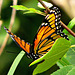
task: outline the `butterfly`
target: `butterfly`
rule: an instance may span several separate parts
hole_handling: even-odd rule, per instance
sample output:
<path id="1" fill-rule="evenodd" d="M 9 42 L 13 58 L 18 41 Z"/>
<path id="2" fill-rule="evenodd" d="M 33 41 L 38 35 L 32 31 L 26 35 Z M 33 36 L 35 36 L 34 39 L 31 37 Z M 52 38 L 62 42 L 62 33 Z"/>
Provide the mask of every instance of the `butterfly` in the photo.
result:
<path id="1" fill-rule="evenodd" d="M 38 30 L 36 35 L 35 36 L 34 41 L 33 39 L 33 44 L 31 45 L 30 43 L 26 42 L 23 40 L 22 40 L 18 37 L 12 33 L 5 27 L 4 28 L 13 40 L 14 41 L 18 44 L 21 49 L 22 47 L 22 51 L 23 49 L 26 53 L 26 55 L 34 60 L 35 60 L 43 56 L 44 55 L 50 50 L 54 43 L 56 39 L 60 38 L 64 38 L 68 40 L 69 40 L 67 35 L 64 33 L 63 34 L 61 27 L 62 29 L 60 21 L 61 17 L 61 15 L 60 10 L 56 7 L 54 6 L 50 8 L 50 12 L 46 15 L 44 20 Z"/>

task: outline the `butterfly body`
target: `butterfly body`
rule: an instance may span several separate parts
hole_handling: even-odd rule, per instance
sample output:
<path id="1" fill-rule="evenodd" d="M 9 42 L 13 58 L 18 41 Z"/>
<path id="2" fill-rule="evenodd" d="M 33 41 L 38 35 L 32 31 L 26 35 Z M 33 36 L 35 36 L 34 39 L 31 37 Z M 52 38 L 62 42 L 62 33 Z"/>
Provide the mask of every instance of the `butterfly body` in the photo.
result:
<path id="1" fill-rule="evenodd" d="M 60 21 L 61 15 L 59 9 L 56 7 L 52 7 L 50 11 L 45 17 L 44 21 L 43 22 L 39 28 L 39 29 L 33 41 L 33 45 L 31 45 L 31 44 L 26 42 L 23 40 L 22 40 L 18 37 L 12 33 L 6 28 L 4 26 L 4 28 L 14 41 L 26 52 L 27 56 L 33 59 L 34 60 L 35 60 L 41 57 L 49 51 L 53 45 L 56 39 L 60 38 L 64 38 L 68 40 L 68 39 L 67 35 L 64 34 L 61 29 Z"/>

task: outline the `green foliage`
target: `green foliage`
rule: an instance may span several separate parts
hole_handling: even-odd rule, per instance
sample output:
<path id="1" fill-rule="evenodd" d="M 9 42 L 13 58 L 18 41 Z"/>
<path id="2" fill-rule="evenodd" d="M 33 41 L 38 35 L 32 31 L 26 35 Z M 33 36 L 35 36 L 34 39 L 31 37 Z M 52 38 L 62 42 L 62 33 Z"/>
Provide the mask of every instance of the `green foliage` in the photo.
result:
<path id="1" fill-rule="evenodd" d="M 13 75 L 18 65 L 25 53 L 24 51 L 21 51 L 17 56 L 14 61 L 11 67 L 10 68 L 9 73 L 8 71 L 8 75 Z"/>
<path id="2" fill-rule="evenodd" d="M 75 65 L 75 37 L 72 36 L 70 35 L 69 38 L 70 38 L 70 42 L 71 42 L 71 47 L 69 50 L 66 54 L 65 58 L 68 60 L 69 63 L 71 63 L 72 65 Z M 74 45 L 74 46 L 73 45 Z M 73 46 L 73 47 L 72 46 Z"/>
<path id="3" fill-rule="evenodd" d="M 75 75 L 75 67 L 74 67 L 69 71 L 68 75 Z"/>
<path id="4" fill-rule="evenodd" d="M 60 69 L 52 74 L 50 75 L 74 75 L 75 73 L 70 72 L 73 71 L 74 67 L 75 69 L 75 66 L 71 65 L 70 66 L 66 66 Z"/>
<path id="5" fill-rule="evenodd" d="M 12 7 L 16 9 L 16 10 L 20 10 L 25 11 L 24 14 L 29 13 L 34 13 L 41 14 L 45 15 L 46 14 L 42 12 L 33 8 L 28 8 L 22 5 L 13 5 L 15 6 L 10 6 Z"/>
<path id="6" fill-rule="evenodd" d="M 65 67 L 63 66 L 71 65 L 69 61 L 64 57 L 62 57 L 61 60 L 58 61 L 57 64 L 60 68 Z M 66 55 L 65 54 L 65 56 L 66 56 Z"/>
<path id="7" fill-rule="evenodd" d="M 39 73 L 41 73 L 47 70 L 54 65 L 57 61 L 58 60 L 67 52 L 70 46 L 70 42 L 65 39 L 61 38 L 60 38 L 57 40 L 56 41 L 49 52 L 41 58 L 38 59 L 31 63 L 30 66 L 35 64 L 43 60 L 45 61 L 39 64 L 38 65 L 35 69 L 33 73 L 33 75 L 35 75 Z M 9 74 L 13 75 L 15 70 L 17 67 L 17 66 L 22 58 L 24 54 L 23 52 L 23 55 L 21 51 L 20 53 L 15 59 L 9 71 L 8 75 L 11 75 Z M 64 43 L 63 44 L 63 42 L 64 42 Z M 63 48 L 63 46 L 64 46 L 64 47 Z M 44 69 L 44 67 L 45 67 L 45 68 Z"/>
<path id="8" fill-rule="evenodd" d="M 34 70 L 33 73 L 33 75 L 44 72 L 47 72 L 48 69 L 51 68 L 57 61 L 57 64 L 60 69 L 55 72 L 53 71 L 52 75 L 67 75 L 65 74 L 70 75 L 74 75 L 75 73 L 74 74 L 75 70 L 75 65 L 74 67 L 75 63 L 75 37 L 74 37 L 70 35 L 69 36 L 70 42 L 64 39 L 58 39 L 55 43 L 51 49 L 46 55 L 41 58 L 38 59 L 30 64 L 31 67 L 28 68 L 28 64 L 31 62 L 29 58 L 29 60 L 25 58 L 24 60 L 23 57 L 24 53 L 19 52 L 21 53 L 15 58 L 15 57 L 15 55 L 8 54 L 3 53 L 1 57 L 0 55 L 0 73 L 1 75 L 4 74 L 6 75 L 7 73 L 7 71 L 8 73 L 8 75 L 12 74 L 11 75 L 15 73 L 17 75 L 19 75 L 21 71 L 21 73 L 25 72 L 23 73 L 27 75 L 30 74 L 32 74 L 31 70 L 32 71 L 33 69 L 32 68 L 35 63 L 36 66 L 36 62 L 38 65 L 37 66 Z M 15 26 L 14 24 L 12 32 L 18 32 L 16 33 L 27 41 L 29 41 L 33 39 L 32 36 L 33 38 L 35 34 L 36 29 L 37 31 L 38 25 L 42 22 L 40 21 L 41 19 L 40 15 L 39 17 L 36 15 L 37 16 L 33 15 L 33 16 L 31 15 L 29 16 L 25 14 L 30 13 L 35 13 L 43 15 L 45 15 L 44 13 L 40 11 L 33 8 L 27 8 L 27 7 L 20 5 L 16 5 L 14 6 L 10 6 L 12 7 L 18 10 L 19 10 L 23 11 L 25 15 L 22 16 L 22 14 L 17 13 L 17 18 L 19 18 L 18 23 L 15 19 Z M 7 10 L 5 8 L 4 11 L 4 18 L 2 18 L 4 21 L 3 25 L 1 29 L 0 40 L 0 47 L 5 37 L 5 33 L 6 34 L 3 28 L 4 25 L 8 27 L 9 26 L 9 22 L 7 21 L 11 18 L 10 17 L 8 18 L 7 14 L 11 13 L 10 10 L 8 11 L 7 12 L 8 8 L 7 9 Z M 18 51 L 19 49 L 18 47 L 18 50 L 16 45 L 15 47 L 15 44 L 10 42 L 5 49 L 5 51 L 7 50 L 11 50 L 9 51 L 11 52 L 15 50 Z M 71 30 L 74 27 L 75 23 L 75 18 L 73 19 L 69 22 L 68 26 Z M 9 71 L 9 73 L 8 71 L 9 67 L 8 65 L 10 64 L 10 66 L 13 60 L 14 61 L 11 67 Z M 64 32 L 64 33 L 68 33 L 65 29 Z M 39 64 L 38 63 L 42 61 L 43 60 L 44 60 L 43 62 Z M 50 75 L 50 73 L 48 73 L 45 75 Z M 19 25 L 20 25 L 20 27 L 16 27 Z M 70 47 L 70 43 L 71 41 L 71 45 Z M 43 75 L 45 74 L 46 73 L 43 73 Z M 9 2 L 10 1 L 6 2 L 9 3 Z M 29 4 L 31 6 L 29 7 L 33 6 Z M 61 59 L 61 60 L 58 59 L 62 58 Z M 33 34 L 34 34 L 34 35 L 30 35 Z M 12 59 L 11 57 L 12 55 Z M 5 64 L 2 64 L 3 63 Z M 16 60 L 13 59 L 16 58 L 14 59 Z"/>
<path id="9" fill-rule="evenodd" d="M 61 60 L 57 62 L 57 65 L 61 68 L 68 65 L 75 65 L 75 59 L 74 61 L 75 57 L 75 38 L 74 37 L 70 35 L 69 38 L 71 43 L 71 47 L 70 47 L 68 52 L 66 54 Z M 73 46 L 73 47 L 72 48 L 72 46 Z"/>
<path id="10" fill-rule="evenodd" d="M 16 9 L 17 10 L 28 10 L 28 8 L 24 6 L 20 5 L 13 5 L 15 6 L 10 6 Z"/>
<path id="11" fill-rule="evenodd" d="M 39 58 L 45 61 L 39 64 L 38 65 L 35 69 L 33 73 L 33 75 L 37 75 L 35 74 L 43 72 L 47 70 L 54 65 L 57 61 L 58 60 L 67 52 L 70 47 L 70 42 L 65 39 L 61 38 L 60 38 L 57 40 L 56 41 L 49 52 L 41 58 Z M 36 61 L 38 62 L 37 59 Z M 35 62 L 35 61 L 34 60 L 34 62 Z"/>
<path id="12" fill-rule="evenodd" d="M 75 26 L 75 18 L 74 18 L 69 22 L 70 23 L 66 26 L 71 29 Z M 67 34 L 68 33 L 70 33 L 65 29 L 62 31 Z"/>
<path id="13" fill-rule="evenodd" d="M 59 75 L 60 74 L 60 75 L 74 75 L 75 74 L 75 66 L 74 66 L 75 65 L 75 37 L 72 36 L 70 35 L 68 36 L 70 40 L 71 43 L 71 45 L 68 51 L 62 59 L 58 61 L 57 64 L 61 68 L 52 74 L 52 75 Z M 70 21 L 69 25 L 68 25 L 72 29 L 73 26 L 74 26 L 74 24 L 75 24 L 74 19 L 72 21 Z M 70 67 L 70 70 L 69 70 Z M 72 22 L 73 22 L 73 23 Z M 70 24 L 71 24 L 71 25 Z M 73 25 L 72 24 L 73 24 Z M 72 25 L 72 26 L 71 25 Z M 64 30 L 65 31 L 65 30 Z M 71 65 L 71 66 L 70 65 Z M 71 68 L 72 67 L 72 68 Z M 66 69 L 66 70 L 65 70 Z"/>

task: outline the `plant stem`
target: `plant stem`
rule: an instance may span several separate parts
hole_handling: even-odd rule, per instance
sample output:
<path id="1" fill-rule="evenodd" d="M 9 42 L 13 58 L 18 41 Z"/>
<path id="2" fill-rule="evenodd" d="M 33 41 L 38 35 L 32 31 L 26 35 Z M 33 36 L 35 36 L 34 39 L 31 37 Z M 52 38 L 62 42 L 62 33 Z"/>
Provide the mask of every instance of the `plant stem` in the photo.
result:
<path id="1" fill-rule="evenodd" d="M 65 28 L 69 33 L 75 37 L 75 33 L 70 29 L 61 21 L 59 22 L 61 22 L 61 26 Z"/>
<path id="2" fill-rule="evenodd" d="M 62 27 L 64 27 L 69 33 L 75 37 L 75 33 L 70 29 L 61 21 L 60 22 Z M 42 0 L 38 0 L 45 8 L 47 11 L 48 12 L 50 12 L 50 9 L 44 4 Z"/>
<path id="3" fill-rule="evenodd" d="M 1 10 L 3 2 L 3 0 L 0 0 L 0 31 L 1 29 L 2 23 L 3 23 L 1 19 Z"/>
<path id="4" fill-rule="evenodd" d="M 15 19 L 16 11 L 13 7 L 11 18 L 9 26 L 9 30 L 11 31 L 14 21 Z M 7 34 L 3 43 L 0 49 L 0 56 L 2 53 L 4 48 L 5 48 L 7 41 L 9 37 L 9 35 Z M 17 5 L 17 0 L 13 0 L 13 5 Z"/>

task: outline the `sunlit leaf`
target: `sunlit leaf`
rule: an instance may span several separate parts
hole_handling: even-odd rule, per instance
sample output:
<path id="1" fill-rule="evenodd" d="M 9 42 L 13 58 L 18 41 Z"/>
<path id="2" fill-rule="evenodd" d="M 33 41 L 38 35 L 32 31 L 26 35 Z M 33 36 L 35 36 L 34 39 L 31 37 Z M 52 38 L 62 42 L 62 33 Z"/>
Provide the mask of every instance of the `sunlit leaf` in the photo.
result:
<path id="1" fill-rule="evenodd" d="M 69 72 L 74 68 L 75 68 L 75 66 L 71 65 L 70 66 L 66 66 L 62 68 L 51 74 L 52 75 L 68 75 Z M 70 74 L 73 75 L 75 74 Z"/>
<path id="2" fill-rule="evenodd" d="M 72 71 L 69 71 L 67 75 L 75 75 L 75 67 L 74 67 L 70 70 Z"/>
<path id="3" fill-rule="evenodd" d="M 63 66 L 71 65 L 67 59 L 65 58 L 64 58 L 66 55 L 64 57 L 60 58 L 62 59 L 58 61 L 57 64 L 60 68 L 65 67 Z"/>
<path id="4" fill-rule="evenodd" d="M 25 53 L 24 51 L 21 51 L 15 59 L 11 67 L 10 68 L 10 69 L 7 75 L 13 75 L 17 67 Z"/>
<path id="5" fill-rule="evenodd" d="M 71 34 L 69 37 L 71 43 L 71 47 L 66 54 L 65 58 L 67 59 L 70 64 L 75 65 L 75 47 L 73 47 L 72 48 L 72 44 L 74 46 L 75 44 L 75 36 L 74 38 Z"/>
<path id="6" fill-rule="evenodd" d="M 57 65 L 61 68 L 68 65 L 75 65 L 75 59 L 74 61 L 75 57 L 75 37 L 74 37 L 70 35 L 68 36 L 71 43 L 70 49 L 68 51 L 62 59 L 57 62 Z"/>
<path id="7" fill-rule="evenodd" d="M 44 15 L 46 14 L 42 12 L 38 10 L 37 10 L 34 8 L 28 8 L 22 5 L 13 5 L 15 6 L 10 6 L 12 7 L 16 9 L 16 10 L 20 10 L 25 11 L 24 14 L 29 13 L 35 13 L 43 15 Z"/>
<path id="8" fill-rule="evenodd" d="M 27 10 L 28 8 L 22 5 L 13 5 L 15 6 L 10 6 L 16 9 L 17 10 Z"/>
<path id="9" fill-rule="evenodd" d="M 67 40 L 62 38 L 60 38 L 58 40 L 57 39 L 53 46 L 52 46 L 51 50 L 45 55 L 42 58 L 38 59 L 30 64 L 30 66 L 35 64 L 35 63 L 38 63 L 38 62 L 43 61 L 43 62 L 37 65 L 37 67 L 35 69 L 33 73 L 33 75 L 38 74 L 38 73 L 41 73 L 49 69 L 51 67 L 57 62 L 57 60 L 59 60 L 68 50 L 70 46 L 70 42 Z M 44 60 L 44 61 L 43 60 Z"/>

